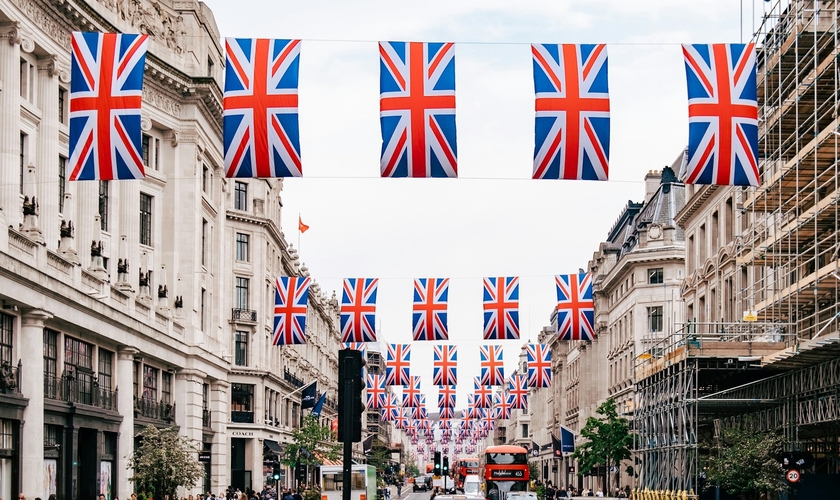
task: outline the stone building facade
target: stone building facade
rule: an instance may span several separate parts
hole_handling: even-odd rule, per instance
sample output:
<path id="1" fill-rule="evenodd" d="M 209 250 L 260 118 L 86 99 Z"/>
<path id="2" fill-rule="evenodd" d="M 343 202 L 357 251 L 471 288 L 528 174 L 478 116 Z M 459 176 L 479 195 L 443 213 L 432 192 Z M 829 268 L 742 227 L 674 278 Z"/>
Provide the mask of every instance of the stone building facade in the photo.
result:
<path id="1" fill-rule="evenodd" d="M 2 0 L 0 4 L 0 227 L 0 360 L 4 375 L 0 390 L 0 497 L 9 498 L 21 491 L 29 497 L 92 498 L 99 492 L 126 498 L 132 490 L 127 463 L 135 444 L 135 433 L 145 425 L 173 426 L 199 443 L 208 476 L 194 491 L 222 491 L 228 485 L 261 489 L 268 471 L 301 419 L 301 388 L 313 380 L 328 396 L 322 420 L 335 420 L 338 336 L 338 303 L 312 283 L 306 346 L 271 346 L 273 285 L 275 276 L 309 274 L 280 229 L 282 180 L 224 179 L 221 135 L 223 52 L 213 15 L 203 3 L 192 0 L 105 0 L 81 2 Z M 143 150 L 146 178 L 140 181 L 68 182 L 69 44 L 71 31 L 138 32 L 150 34 L 142 107 Z"/>

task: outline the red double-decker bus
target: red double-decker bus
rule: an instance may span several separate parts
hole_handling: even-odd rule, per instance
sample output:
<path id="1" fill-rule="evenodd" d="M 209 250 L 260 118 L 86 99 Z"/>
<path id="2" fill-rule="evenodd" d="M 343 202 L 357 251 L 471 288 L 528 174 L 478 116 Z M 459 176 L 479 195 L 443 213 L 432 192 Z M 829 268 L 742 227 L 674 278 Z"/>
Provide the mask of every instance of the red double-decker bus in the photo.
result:
<path id="1" fill-rule="evenodd" d="M 500 445 L 486 448 L 481 457 L 485 483 L 484 496 L 489 500 L 505 500 L 509 492 L 528 491 L 529 483 L 528 453 L 526 449 L 522 447 L 509 445 Z"/>
<path id="2" fill-rule="evenodd" d="M 459 490 L 463 490 L 464 475 L 480 475 L 480 465 L 478 457 L 465 457 L 457 459 L 455 475 L 456 479 L 456 488 Z"/>

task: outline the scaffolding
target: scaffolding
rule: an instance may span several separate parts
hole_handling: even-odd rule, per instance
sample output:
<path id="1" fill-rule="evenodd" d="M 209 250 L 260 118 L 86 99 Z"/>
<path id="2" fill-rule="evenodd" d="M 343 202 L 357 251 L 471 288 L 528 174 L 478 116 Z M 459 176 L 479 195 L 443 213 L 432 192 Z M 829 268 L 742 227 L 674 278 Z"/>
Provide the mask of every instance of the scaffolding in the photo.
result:
<path id="1" fill-rule="evenodd" d="M 703 475 L 699 455 L 702 444 L 714 441 L 726 427 L 779 432 L 785 437 L 787 451 L 811 451 L 815 456 L 815 472 L 836 474 L 840 469 L 840 338 L 838 291 L 840 287 L 840 183 L 838 165 L 840 146 L 840 69 L 838 65 L 838 6 L 835 0 L 778 0 L 757 3 L 765 12 L 755 32 L 759 118 L 759 151 L 762 185 L 757 188 L 715 188 L 698 191 L 698 196 L 711 196 L 715 189 L 729 189 L 737 203 L 739 222 L 732 246 L 736 295 L 717 319 L 731 320 L 749 312 L 755 322 L 686 324 L 649 347 L 636 361 L 637 406 L 634 418 L 640 489 L 699 492 Z"/>

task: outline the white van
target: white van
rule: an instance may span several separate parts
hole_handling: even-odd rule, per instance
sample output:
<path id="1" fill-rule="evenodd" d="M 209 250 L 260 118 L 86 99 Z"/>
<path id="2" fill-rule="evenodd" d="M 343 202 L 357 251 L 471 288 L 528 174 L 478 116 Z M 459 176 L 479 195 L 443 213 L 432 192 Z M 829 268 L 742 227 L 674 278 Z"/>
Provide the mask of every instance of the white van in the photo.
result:
<path id="1" fill-rule="evenodd" d="M 472 497 L 476 497 L 485 498 L 481 488 L 481 478 L 477 475 L 466 475 L 464 478 L 463 487 L 463 491 L 465 496 Z"/>

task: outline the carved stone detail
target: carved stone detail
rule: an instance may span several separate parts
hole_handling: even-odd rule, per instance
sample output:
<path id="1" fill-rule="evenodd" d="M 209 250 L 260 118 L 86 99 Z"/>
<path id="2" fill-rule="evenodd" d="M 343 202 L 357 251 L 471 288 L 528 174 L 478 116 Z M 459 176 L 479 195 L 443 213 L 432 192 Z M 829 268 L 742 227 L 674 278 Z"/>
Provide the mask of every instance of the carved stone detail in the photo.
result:
<path id="1" fill-rule="evenodd" d="M 181 105 L 177 101 L 146 85 L 143 86 L 142 95 L 144 101 L 159 108 L 175 117 L 180 118 L 181 114 Z"/>
<path id="2" fill-rule="evenodd" d="M 150 131 L 152 127 L 152 124 L 150 119 L 142 116 L 141 121 L 141 130 L 146 131 Z"/>
<path id="3" fill-rule="evenodd" d="M 169 140 L 172 147 L 177 147 L 179 142 L 179 134 L 177 131 L 171 130 L 164 134 L 164 139 Z"/>
<path id="4" fill-rule="evenodd" d="M 21 43 L 21 31 L 18 22 L 13 22 L 11 23 L 6 23 L 0 24 L 0 38 L 5 38 L 12 45 Z"/>
<path id="5" fill-rule="evenodd" d="M 65 47 L 70 47 L 71 43 L 71 35 L 72 27 L 68 25 L 64 26 L 54 18 L 55 13 L 44 11 L 38 3 L 34 0 L 13 0 L 13 3 L 31 20 L 38 26 L 41 31 L 47 34 L 61 45 Z M 10 43 L 20 43 L 20 40 L 9 39 Z M 18 33 L 17 37 L 21 36 Z"/>
<path id="6" fill-rule="evenodd" d="M 141 33 L 145 33 L 155 38 L 157 42 L 165 45 L 177 54 L 183 53 L 185 48 L 185 41 L 187 34 L 183 17 L 169 12 L 158 1 L 138 0 L 98 0 L 99 3 L 118 15 L 119 19 L 127 22 Z"/>

